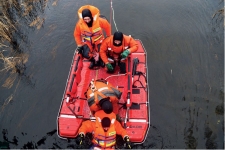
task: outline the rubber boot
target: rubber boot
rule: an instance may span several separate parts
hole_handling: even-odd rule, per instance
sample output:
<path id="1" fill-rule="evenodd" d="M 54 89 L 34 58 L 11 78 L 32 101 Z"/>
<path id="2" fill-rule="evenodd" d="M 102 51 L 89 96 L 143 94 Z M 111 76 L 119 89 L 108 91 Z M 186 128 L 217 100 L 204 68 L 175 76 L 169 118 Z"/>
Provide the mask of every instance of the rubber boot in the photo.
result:
<path id="1" fill-rule="evenodd" d="M 120 62 L 119 66 L 120 68 L 120 72 L 121 74 L 125 74 L 126 72 L 126 64 L 124 62 Z"/>
<path id="2" fill-rule="evenodd" d="M 89 69 L 93 69 L 95 65 L 95 59 L 92 57 L 90 60 L 91 64 L 90 62 Z"/>
<path id="3" fill-rule="evenodd" d="M 98 66 L 103 67 L 101 68 L 105 67 L 105 64 L 99 56 Z"/>

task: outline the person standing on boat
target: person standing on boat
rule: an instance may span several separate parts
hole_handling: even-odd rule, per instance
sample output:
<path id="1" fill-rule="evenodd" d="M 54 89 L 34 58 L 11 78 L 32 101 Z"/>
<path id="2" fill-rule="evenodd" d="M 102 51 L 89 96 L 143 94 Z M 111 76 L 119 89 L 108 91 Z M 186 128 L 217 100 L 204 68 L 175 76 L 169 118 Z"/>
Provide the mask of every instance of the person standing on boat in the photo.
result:
<path id="1" fill-rule="evenodd" d="M 128 56 L 130 54 L 137 51 L 138 49 L 138 45 L 136 41 L 131 37 L 123 34 L 122 32 L 118 31 L 112 35 L 104 40 L 105 41 L 101 44 L 100 51 L 100 56 L 104 63 L 105 63 L 107 70 L 107 72 L 112 73 L 113 73 L 116 65 L 119 65 L 120 69 L 120 73 L 126 73 L 126 67 L 125 60 Z"/>
<path id="2" fill-rule="evenodd" d="M 94 6 L 88 5 L 86 5 L 79 8 L 78 13 L 78 17 L 80 18 L 75 27 L 74 33 L 74 37 L 77 45 L 78 46 L 76 50 L 85 58 L 90 60 L 91 62 L 89 68 L 92 69 L 96 63 L 104 68 L 104 64 L 99 56 L 99 52 L 100 46 L 102 42 L 104 39 L 103 28 L 107 36 L 111 36 L 111 26 L 106 19 L 101 18 L 99 17 L 100 13 L 99 9 Z"/>
<path id="3" fill-rule="evenodd" d="M 90 83 L 86 93 L 85 92 L 86 99 L 87 97 L 88 104 L 93 115 L 96 111 L 102 109 L 107 113 L 111 113 L 112 111 L 117 114 L 118 112 L 118 102 L 121 97 L 122 93 L 118 88 L 114 87 L 110 83 L 103 79 L 98 79 L 100 80 L 92 80 L 91 83 Z"/>
<path id="4" fill-rule="evenodd" d="M 92 146 L 93 150 L 95 147 L 100 148 L 116 148 L 114 147 L 116 144 L 116 134 L 121 135 L 125 142 L 126 146 L 126 148 L 131 148 L 131 143 L 126 131 L 116 119 L 116 115 L 113 112 L 108 114 L 103 111 L 104 110 L 99 110 L 99 111 L 95 113 L 96 122 L 88 120 L 83 122 L 82 123 L 81 127 L 80 127 L 78 132 L 79 134 L 76 140 L 77 144 L 81 145 L 83 143 L 86 133 L 93 133 L 93 141 L 92 139 L 93 147 Z"/>

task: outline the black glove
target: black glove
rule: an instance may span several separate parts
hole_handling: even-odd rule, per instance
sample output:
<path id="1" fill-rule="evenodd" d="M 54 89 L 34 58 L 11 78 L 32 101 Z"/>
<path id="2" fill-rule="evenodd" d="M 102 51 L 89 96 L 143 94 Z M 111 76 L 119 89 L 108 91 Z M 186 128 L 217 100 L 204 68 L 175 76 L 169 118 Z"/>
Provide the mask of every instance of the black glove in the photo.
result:
<path id="1" fill-rule="evenodd" d="M 76 142 L 78 145 L 82 145 L 84 140 L 84 134 L 82 133 L 78 135 L 76 141 Z"/>
<path id="2" fill-rule="evenodd" d="M 77 54 L 82 54 L 83 50 L 83 47 L 82 46 L 78 46 L 76 49 L 76 51 L 79 53 Z"/>
<path id="3" fill-rule="evenodd" d="M 125 143 L 125 148 L 127 149 L 131 149 L 132 147 L 131 148 L 131 143 L 129 137 L 127 136 L 126 135 L 124 139 Z"/>

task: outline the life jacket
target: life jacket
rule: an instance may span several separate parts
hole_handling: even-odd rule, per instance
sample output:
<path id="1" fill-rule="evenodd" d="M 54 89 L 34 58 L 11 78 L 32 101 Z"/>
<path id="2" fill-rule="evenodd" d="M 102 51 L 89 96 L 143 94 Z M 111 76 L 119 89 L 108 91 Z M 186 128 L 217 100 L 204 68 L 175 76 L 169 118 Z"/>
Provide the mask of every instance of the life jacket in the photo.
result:
<path id="1" fill-rule="evenodd" d="M 89 45 L 93 46 L 93 44 L 97 45 L 103 41 L 104 37 L 102 29 L 100 26 L 99 21 L 99 16 L 100 12 L 99 9 L 93 6 L 89 5 L 84 5 L 86 6 L 82 6 L 78 11 L 78 15 L 80 19 L 78 23 L 80 25 L 82 41 L 87 43 Z M 84 10 L 85 9 L 89 9 L 91 11 L 93 19 L 93 22 L 92 27 L 89 28 L 85 22 L 83 21 L 82 14 L 82 10 Z"/>
<path id="2" fill-rule="evenodd" d="M 99 111 L 95 113 L 96 123 L 96 127 L 94 133 L 93 144 L 103 148 L 106 148 L 114 146 L 116 143 L 116 133 L 115 126 L 114 124 L 116 120 L 116 116 L 115 113 L 107 114 L 102 110 Z M 107 132 L 104 132 L 103 128 L 101 124 L 101 122 L 104 117 L 106 117 L 110 118 L 111 122 L 110 126 Z"/>
<path id="3" fill-rule="evenodd" d="M 103 80 L 90 81 L 92 82 L 90 83 L 86 93 L 85 94 L 86 97 L 88 101 L 88 104 L 91 110 L 98 110 L 94 108 L 97 107 L 98 107 L 99 102 L 104 98 L 109 97 L 111 101 L 113 98 L 113 100 L 117 99 L 117 101 L 119 100 L 122 94 L 122 92 L 114 87 L 109 83 L 105 80 L 101 79 Z M 99 108 L 100 110 L 100 107 Z"/>

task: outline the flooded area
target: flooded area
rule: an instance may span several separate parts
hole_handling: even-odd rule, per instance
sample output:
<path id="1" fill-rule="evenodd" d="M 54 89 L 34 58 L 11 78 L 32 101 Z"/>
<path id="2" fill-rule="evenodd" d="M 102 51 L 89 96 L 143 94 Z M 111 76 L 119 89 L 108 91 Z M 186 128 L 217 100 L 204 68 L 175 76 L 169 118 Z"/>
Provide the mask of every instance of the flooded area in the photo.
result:
<path id="1" fill-rule="evenodd" d="M 74 52 L 77 46 L 73 36 L 74 27 L 78 20 L 77 11 L 81 6 L 89 4 L 98 7 L 103 15 L 109 20 L 112 26 L 112 33 L 116 32 L 116 27 L 125 34 L 131 35 L 136 39 L 140 39 L 147 51 L 148 65 L 148 79 L 151 126 L 145 143 L 133 146 L 134 148 L 149 149 L 224 149 L 224 22 L 224 0 L 194 0 L 190 1 L 172 0 L 129 0 L 112 1 L 116 26 L 113 21 L 110 0 L 84 0 L 80 1 L 70 0 L 13 0 L 8 2 L 1 2 L 1 12 L 0 75 L 0 144 L 5 143 L 12 149 L 30 148 L 43 149 L 79 148 L 74 139 L 67 140 L 61 139 L 57 136 L 57 126 L 56 121 Z"/>

